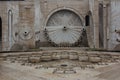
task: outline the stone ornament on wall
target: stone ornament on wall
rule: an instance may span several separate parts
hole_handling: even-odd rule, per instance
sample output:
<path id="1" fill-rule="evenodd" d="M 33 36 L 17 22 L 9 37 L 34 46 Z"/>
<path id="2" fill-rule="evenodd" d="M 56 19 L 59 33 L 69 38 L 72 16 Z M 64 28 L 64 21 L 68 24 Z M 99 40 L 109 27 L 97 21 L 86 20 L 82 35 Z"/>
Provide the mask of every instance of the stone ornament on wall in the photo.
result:
<path id="1" fill-rule="evenodd" d="M 50 16 L 46 25 L 45 32 L 46 36 L 45 34 L 46 37 L 49 41 L 54 43 L 55 45 L 60 46 L 71 46 L 78 42 L 80 42 L 81 37 L 83 30 L 84 27 L 83 27 L 81 19 L 77 14 L 69 10 L 61 10 L 59 11 L 58 11 L 54 13 Z"/>
<path id="2" fill-rule="evenodd" d="M 25 26 L 21 28 L 19 33 L 20 39 L 25 40 L 27 40 L 32 39 L 33 35 L 32 29 L 30 27 L 26 26 Z"/>

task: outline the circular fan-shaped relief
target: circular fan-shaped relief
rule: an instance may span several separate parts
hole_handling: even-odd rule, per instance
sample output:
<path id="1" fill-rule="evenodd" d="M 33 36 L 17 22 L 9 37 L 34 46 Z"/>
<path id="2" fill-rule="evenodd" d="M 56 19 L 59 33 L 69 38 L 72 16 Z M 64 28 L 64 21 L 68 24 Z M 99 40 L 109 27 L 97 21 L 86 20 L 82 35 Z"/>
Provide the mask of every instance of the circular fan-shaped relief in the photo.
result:
<path id="1" fill-rule="evenodd" d="M 81 38 L 83 28 L 81 20 L 79 16 L 75 13 L 71 11 L 67 10 L 62 10 L 58 11 L 53 14 L 52 15 L 48 20 L 46 26 L 46 30 L 47 36 L 46 34 L 47 38 L 49 38 L 48 40 L 58 45 L 66 45 L 64 44 L 68 45 L 75 44 L 78 40 L 79 42 L 80 36 Z"/>
<path id="2" fill-rule="evenodd" d="M 32 38 L 33 34 L 32 29 L 30 27 L 26 26 L 22 27 L 21 26 L 20 34 L 20 38 L 23 40 L 28 40 Z"/>

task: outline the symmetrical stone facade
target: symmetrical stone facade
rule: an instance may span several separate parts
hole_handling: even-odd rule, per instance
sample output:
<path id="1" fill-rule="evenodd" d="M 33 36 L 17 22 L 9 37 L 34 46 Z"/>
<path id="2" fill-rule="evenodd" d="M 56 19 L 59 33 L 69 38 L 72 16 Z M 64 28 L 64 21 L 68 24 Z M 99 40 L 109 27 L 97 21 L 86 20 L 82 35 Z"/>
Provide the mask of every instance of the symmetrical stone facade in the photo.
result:
<path id="1" fill-rule="evenodd" d="M 67 43 L 67 37 L 70 38 L 69 43 L 75 40 L 76 40 L 77 35 L 75 35 L 80 33 L 80 39 L 74 43 L 74 45 L 66 45 L 69 46 L 81 47 L 100 48 L 110 50 L 120 50 L 120 37 L 119 16 L 119 11 L 120 13 L 119 7 L 120 1 L 118 0 L 25 0 L 21 1 L 0 1 L 0 28 L 2 32 L 0 36 L 0 47 L 2 51 L 17 50 L 17 48 L 20 49 L 42 47 L 63 46 L 65 46 L 60 44 Z M 47 26 L 48 22 L 49 22 L 50 18 L 54 18 L 52 22 L 49 24 L 54 24 L 55 26 L 52 25 L 52 27 L 57 27 L 62 26 L 62 33 L 66 32 L 65 34 L 67 35 L 67 31 L 69 31 L 68 27 L 72 24 L 72 28 L 69 29 L 71 29 L 77 27 L 77 23 L 75 24 L 73 23 L 77 20 L 73 16 L 70 23 L 64 23 L 69 25 L 64 25 L 62 24 L 65 22 L 71 13 L 67 16 L 67 13 L 70 11 L 79 17 L 82 28 L 83 29 L 78 32 L 74 32 L 80 29 L 74 29 L 72 39 L 71 37 L 70 39 L 71 35 L 68 36 L 62 36 L 63 39 L 56 39 L 56 41 L 55 40 L 52 35 L 48 33 L 49 31 L 47 27 L 51 26 Z M 59 15 L 55 17 L 53 17 L 55 13 L 59 12 L 61 11 L 69 11 L 68 12 L 64 13 L 64 12 Z M 57 18 L 62 18 L 63 20 L 64 21 L 56 21 L 60 19 Z M 60 34 L 56 36 L 60 38 Z M 55 43 L 59 41 L 59 45 Z M 62 17 L 63 15 L 65 19 L 63 19 Z"/>

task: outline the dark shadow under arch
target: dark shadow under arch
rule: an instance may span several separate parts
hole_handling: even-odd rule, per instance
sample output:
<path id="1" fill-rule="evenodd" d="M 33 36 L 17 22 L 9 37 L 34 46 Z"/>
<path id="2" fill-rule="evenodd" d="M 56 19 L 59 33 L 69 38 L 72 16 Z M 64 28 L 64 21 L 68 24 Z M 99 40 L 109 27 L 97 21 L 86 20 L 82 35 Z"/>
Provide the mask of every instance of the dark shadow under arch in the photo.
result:
<path id="1" fill-rule="evenodd" d="M 88 15 L 85 16 L 85 21 L 86 23 L 85 24 L 86 26 L 90 26 L 90 16 Z"/>

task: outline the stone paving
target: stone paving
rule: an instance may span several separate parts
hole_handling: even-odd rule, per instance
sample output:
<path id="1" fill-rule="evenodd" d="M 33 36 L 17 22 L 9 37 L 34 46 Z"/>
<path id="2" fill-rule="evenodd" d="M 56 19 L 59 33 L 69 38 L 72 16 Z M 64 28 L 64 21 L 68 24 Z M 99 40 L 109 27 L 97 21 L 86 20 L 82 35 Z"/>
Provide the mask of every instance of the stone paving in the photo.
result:
<path id="1" fill-rule="evenodd" d="M 94 52 L 80 51 L 60 50 L 58 51 L 52 51 L 30 52 L 23 52 L 16 54 L 18 53 L 11 53 L 7 54 L 5 53 L 0 55 L 0 80 L 68 80 L 66 79 L 73 80 L 118 80 L 120 79 L 118 75 L 119 75 L 119 70 L 116 70 L 120 68 L 119 66 L 120 64 L 120 57 L 119 53 L 99 52 Z M 107 77 L 111 76 L 110 77 L 110 78 Z"/>

